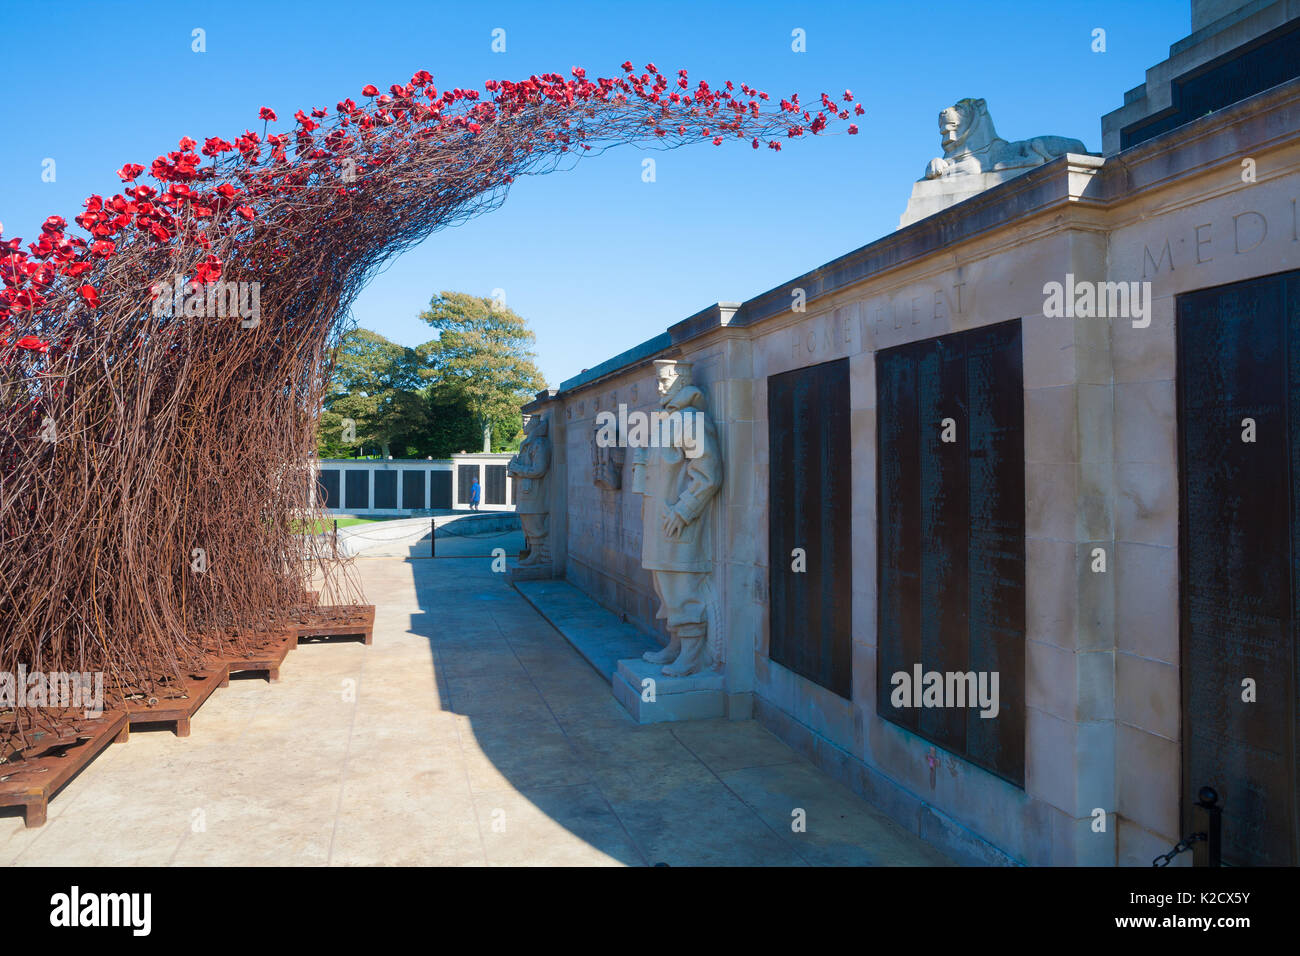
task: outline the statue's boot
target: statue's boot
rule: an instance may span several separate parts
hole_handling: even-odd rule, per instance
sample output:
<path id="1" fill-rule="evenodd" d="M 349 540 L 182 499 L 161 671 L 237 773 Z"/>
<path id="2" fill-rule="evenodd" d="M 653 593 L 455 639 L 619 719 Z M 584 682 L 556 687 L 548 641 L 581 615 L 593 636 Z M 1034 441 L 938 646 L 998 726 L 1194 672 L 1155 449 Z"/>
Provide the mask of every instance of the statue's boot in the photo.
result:
<path id="1" fill-rule="evenodd" d="M 687 676 L 705 669 L 709 662 L 706 642 L 703 636 L 694 637 L 682 636 L 681 641 L 682 650 L 680 654 L 674 661 L 663 668 L 663 674 L 670 677 Z"/>
<path id="2" fill-rule="evenodd" d="M 518 567 L 529 567 L 544 564 L 549 562 L 549 552 L 545 547 L 534 544 L 529 544 L 527 555 L 518 562 Z"/>
<path id="3" fill-rule="evenodd" d="M 677 634 L 672 634 L 668 645 L 660 650 L 643 653 L 643 660 L 653 664 L 667 664 L 675 660 L 681 652 L 681 642 Z"/>

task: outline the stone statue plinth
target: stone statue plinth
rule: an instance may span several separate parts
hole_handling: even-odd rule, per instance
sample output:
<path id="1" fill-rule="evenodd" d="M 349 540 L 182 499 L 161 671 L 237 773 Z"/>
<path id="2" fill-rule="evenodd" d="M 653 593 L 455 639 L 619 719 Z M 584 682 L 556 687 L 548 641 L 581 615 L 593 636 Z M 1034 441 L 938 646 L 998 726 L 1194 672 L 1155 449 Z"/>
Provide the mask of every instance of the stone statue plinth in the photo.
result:
<path id="1" fill-rule="evenodd" d="M 728 715 L 723 673 L 710 669 L 680 677 L 665 676 L 662 665 L 635 658 L 620 660 L 612 681 L 612 689 L 615 696 L 639 724 L 723 717 Z"/>
<path id="2" fill-rule="evenodd" d="M 913 184 L 912 191 L 906 210 L 900 217 L 899 229 L 928 217 L 1023 173 L 1024 169 L 1013 170 L 973 174 L 949 179 L 922 179 Z"/>
<path id="3" fill-rule="evenodd" d="M 506 575 L 509 581 L 549 580 L 554 577 L 553 569 L 548 565 L 534 565 L 523 564 L 508 568 Z"/>

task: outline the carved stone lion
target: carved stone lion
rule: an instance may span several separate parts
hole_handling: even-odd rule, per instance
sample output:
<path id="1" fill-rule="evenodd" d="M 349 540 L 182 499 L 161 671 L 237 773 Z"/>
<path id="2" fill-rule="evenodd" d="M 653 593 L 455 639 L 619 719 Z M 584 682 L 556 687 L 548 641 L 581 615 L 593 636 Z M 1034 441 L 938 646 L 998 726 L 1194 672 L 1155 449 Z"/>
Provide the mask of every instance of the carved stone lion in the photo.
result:
<path id="1" fill-rule="evenodd" d="M 966 98 L 939 112 L 939 124 L 944 155 L 929 162 L 924 175 L 924 179 L 937 179 L 1037 166 L 1067 152 L 1086 153 L 1086 148 L 1080 140 L 1058 136 L 1043 136 L 1025 140 L 1009 142 L 999 137 L 995 129 L 985 99 Z"/>

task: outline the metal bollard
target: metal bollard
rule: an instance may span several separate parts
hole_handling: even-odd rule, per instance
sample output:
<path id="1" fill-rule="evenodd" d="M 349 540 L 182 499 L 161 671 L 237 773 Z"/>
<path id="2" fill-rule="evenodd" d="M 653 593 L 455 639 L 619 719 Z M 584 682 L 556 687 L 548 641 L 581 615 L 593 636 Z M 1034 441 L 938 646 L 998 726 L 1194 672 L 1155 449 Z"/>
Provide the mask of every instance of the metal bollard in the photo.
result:
<path id="1" fill-rule="evenodd" d="M 1196 842 L 1193 846 L 1193 865 L 1197 867 L 1221 867 L 1221 846 L 1222 808 L 1218 806 L 1218 794 L 1212 787 L 1204 786 L 1198 791 L 1198 800 L 1192 810 L 1193 828 L 1195 832 L 1204 834 L 1205 838 Z"/>
<path id="2" fill-rule="evenodd" d="M 436 557 L 436 518 L 431 518 L 431 544 L 430 542 L 431 551 L 430 558 Z"/>

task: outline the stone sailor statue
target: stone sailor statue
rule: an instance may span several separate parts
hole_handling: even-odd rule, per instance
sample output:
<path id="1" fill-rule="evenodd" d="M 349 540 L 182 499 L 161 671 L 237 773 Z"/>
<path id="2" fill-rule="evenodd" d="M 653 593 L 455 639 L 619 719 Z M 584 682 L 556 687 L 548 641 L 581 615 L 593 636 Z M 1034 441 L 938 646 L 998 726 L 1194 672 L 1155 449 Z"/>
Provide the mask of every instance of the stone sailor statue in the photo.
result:
<path id="1" fill-rule="evenodd" d="M 518 567 L 545 565 L 550 559 L 548 544 L 549 505 L 547 476 L 550 468 L 551 446 L 547 419 L 541 415 L 532 415 L 525 426 L 525 436 L 517 454 L 507 463 L 507 473 L 516 478 L 516 508 L 526 540 L 527 553 L 519 562 Z"/>
<path id="2" fill-rule="evenodd" d="M 631 490 L 642 494 L 642 566 L 651 571 L 660 606 L 657 617 L 665 619 L 671 641 L 663 650 L 643 655 L 647 662 L 664 665 L 662 673 L 667 676 L 686 676 L 722 664 L 722 635 L 707 632 L 712 558 L 709 530 L 709 507 L 722 482 L 722 464 L 715 428 L 705 410 L 705 396 L 691 381 L 691 362 L 659 360 L 654 363 L 661 410 L 651 415 L 651 434 L 645 443 L 631 441 L 633 462 Z"/>

